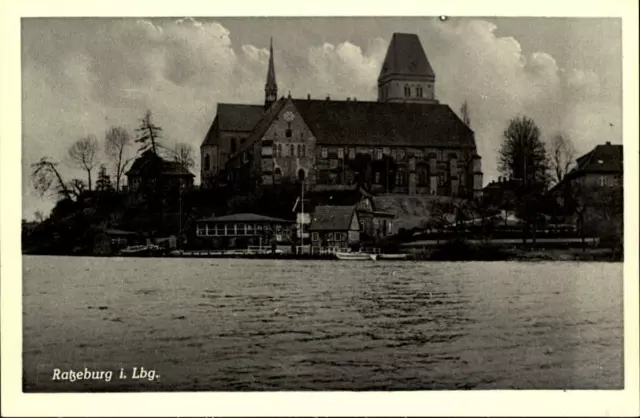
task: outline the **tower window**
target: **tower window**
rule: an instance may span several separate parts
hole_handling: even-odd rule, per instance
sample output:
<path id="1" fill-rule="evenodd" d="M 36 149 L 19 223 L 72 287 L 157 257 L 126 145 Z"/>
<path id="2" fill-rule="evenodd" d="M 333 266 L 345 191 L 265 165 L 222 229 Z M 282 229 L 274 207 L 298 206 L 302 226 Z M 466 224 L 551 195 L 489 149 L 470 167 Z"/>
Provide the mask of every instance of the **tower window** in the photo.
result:
<path id="1" fill-rule="evenodd" d="M 210 169 L 210 158 L 208 154 L 206 154 L 204 160 L 204 170 L 207 171 Z"/>
<path id="2" fill-rule="evenodd" d="M 276 157 L 282 157 L 282 146 L 281 144 L 277 144 L 276 153 Z"/>
<path id="3" fill-rule="evenodd" d="M 292 130 L 290 129 L 286 129 L 285 135 L 288 139 L 289 138 L 292 136 Z"/>
<path id="4" fill-rule="evenodd" d="M 416 89 L 416 93 L 417 97 L 423 97 L 423 91 L 422 86 L 418 86 Z"/>
<path id="5" fill-rule="evenodd" d="M 405 97 L 410 97 L 411 95 L 411 89 L 409 85 L 405 85 L 404 90 Z"/>
<path id="6" fill-rule="evenodd" d="M 290 156 L 294 156 L 295 155 L 295 151 L 294 146 L 295 145 L 291 144 L 289 146 L 289 154 Z"/>

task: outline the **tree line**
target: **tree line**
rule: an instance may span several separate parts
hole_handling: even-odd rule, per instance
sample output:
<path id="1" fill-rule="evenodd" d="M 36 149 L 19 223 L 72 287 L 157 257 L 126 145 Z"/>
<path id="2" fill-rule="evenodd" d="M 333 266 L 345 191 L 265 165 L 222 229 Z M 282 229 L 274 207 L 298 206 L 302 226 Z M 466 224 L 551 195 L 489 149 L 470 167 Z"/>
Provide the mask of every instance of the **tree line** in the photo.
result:
<path id="1" fill-rule="evenodd" d="M 96 191 L 102 192 L 111 191 L 118 193 L 122 191 L 124 176 L 134 160 L 147 150 L 158 156 L 164 153 L 164 158 L 178 163 L 187 170 L 195 166 L 195 155 L 192 145 L 180 142 L 170 148 L 166 147 L 161 140 L 162 128 L 154 123 L 151 111 L 147 110 L 140 122 L 133 139 L 127 130 L 121 126 L 112 126 L 105 132 L 102 143 L 92 134 L 82 137 L 73 142 L 67 150 L 65 163 L 68 167 L 80 169 L 86 173 L 86 179 L 73 178 L 67 181 L 60 170 L 60 162 L 44 155 L 38 162 L 32 164 L 31 178 L 34 187 L 40 195 L 52 194 L 59 199 L 76 200 L 82 193 Z M 93 181 L 96 168 L 97 168 L 97 180 Z M 137 143 L 137 149 L 133 149 Z"/>

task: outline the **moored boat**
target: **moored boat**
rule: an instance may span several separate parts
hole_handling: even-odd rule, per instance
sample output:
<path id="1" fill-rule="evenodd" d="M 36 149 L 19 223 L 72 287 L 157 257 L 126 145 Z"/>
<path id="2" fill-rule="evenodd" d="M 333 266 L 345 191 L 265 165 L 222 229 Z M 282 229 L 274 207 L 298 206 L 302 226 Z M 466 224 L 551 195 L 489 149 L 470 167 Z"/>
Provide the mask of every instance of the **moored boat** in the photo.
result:
<path id="1" fill-rule="evenodd" d="M 407 259 L 409 255 L 401 253 L 396 253 L 398 254 L 378 254 L 378 255 L 377 259 L 382 260 L 405 260 Z"/>
<path id="2" fill-rule="evenodd" d="M 349 260 L 353 261 L 356 260 L 358 261 L 375 259 L 375 255 L 374 254 L 355 252 L 336 252 L 335 254 L 338 259 L 343 260 Z"/>

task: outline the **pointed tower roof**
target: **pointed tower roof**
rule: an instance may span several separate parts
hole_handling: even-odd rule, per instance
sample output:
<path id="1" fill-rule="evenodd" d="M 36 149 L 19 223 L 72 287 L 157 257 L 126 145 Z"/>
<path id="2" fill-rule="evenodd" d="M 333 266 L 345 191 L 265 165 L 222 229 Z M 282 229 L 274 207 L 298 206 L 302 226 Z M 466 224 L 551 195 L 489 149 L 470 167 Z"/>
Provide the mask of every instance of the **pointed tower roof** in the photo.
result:
<path id="1" fill-rule="evenodd" d="M 270 53 L 269 60 L 267 77 L 266 84 L 267 87 L 277 87 L 276 80 L 274 63 L 273 54 L 273 45 L 272 38 L 271 36 L 270 45 Z"/>
<path id="2" fill-rule="evenodd" d="M 379 80 L 391 75 L 412 76 L 426 77 L 435 79 L 435 74 L 427 58 L 418 36 L 416 34 L 398 33 L 394 33 L 385 57 L 379 77 Z"/>

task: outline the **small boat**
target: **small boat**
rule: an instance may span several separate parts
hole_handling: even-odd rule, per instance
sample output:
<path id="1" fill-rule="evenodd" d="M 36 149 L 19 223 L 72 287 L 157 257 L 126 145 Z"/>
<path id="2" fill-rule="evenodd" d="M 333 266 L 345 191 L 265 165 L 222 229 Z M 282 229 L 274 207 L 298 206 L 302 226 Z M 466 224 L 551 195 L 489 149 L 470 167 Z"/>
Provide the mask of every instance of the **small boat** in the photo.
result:
<path id="1" fill-rule="evenodd" d="M 400 253 L 396 254 L 378 254 L 378 259 L 381 260 L 405 260 L 408 258 L 408 254 L 405 254 Z"/>
<path id="2" fill-rule="evenodd" d="M 353 261 L 356 260 L 360 261 L 365 260 L 371 260 L 373 255 L 374 254 L 355 252 L 336 252 L 335 254 L 338 259 L 343 260 L 349 260 Z"/>
<path id="3" fill-rule="evenodd" d="M 134 245 L 136 246 L 131 246 L 121 249 L 119 252 L 121 256 L 149 256 L 160 255 L 163 253 L 163 249 L 156 245 Z"/>

